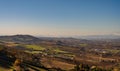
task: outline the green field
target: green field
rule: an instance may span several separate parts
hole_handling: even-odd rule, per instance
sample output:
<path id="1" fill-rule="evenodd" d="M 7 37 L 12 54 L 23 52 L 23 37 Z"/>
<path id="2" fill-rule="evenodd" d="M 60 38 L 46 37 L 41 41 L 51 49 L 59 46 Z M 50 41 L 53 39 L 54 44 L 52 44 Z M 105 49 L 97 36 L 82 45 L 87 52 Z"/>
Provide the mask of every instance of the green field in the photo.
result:
<path id="1" fill-rule="evenodd" d="M 24 45 L 25 48 L 36 50 L 45 50 L 45 48 L 39 45 Z"/>
<path id="2" fill-rule="evenodd" d="M 86 45 L 88 44 L 82 43 L 78 45 L 82 46 L 80 47 L 85 47 L 89 45 Z"/>
<path id="3" fill-rule="evenodd" d="M 120 50 L 112 49 L 104 49 L 107 51 L 111 53 L 115 54 L 120 52 Z"/>
<path id="4" fill-rule="evenodd" d="M 52 51 L 55 51 L 57 53 L 68 53 L 65 51 L 63 51 L 57 48 Z"/>
<path id="5" fill-rule="evenodd" d="M 26 50 L 25 52 L 33 54 L 41 53 L 43 52 L 37 51 L 30 51 Z"/>

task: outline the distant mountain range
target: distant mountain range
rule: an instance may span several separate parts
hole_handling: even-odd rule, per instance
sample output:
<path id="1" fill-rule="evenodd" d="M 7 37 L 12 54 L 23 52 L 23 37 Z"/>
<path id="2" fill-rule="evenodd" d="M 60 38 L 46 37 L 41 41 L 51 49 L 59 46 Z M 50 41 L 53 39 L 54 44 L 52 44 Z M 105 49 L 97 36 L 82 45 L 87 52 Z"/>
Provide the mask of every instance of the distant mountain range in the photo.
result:
<path id="1" fill-rule="evenodd" d="M 106 40 L 110 39 L 111 41 L 111 38 L 113 42 L 114 40 L 112 39 L 115 39 L 115 41 L 120 41 L 120 36 L 114 35 L 100 35 L 86 36 L 82 36 L 73 38 L 69 38 L 68 36 L 68 38 L 64 38 L 50 37 L 36 37 L 29 35 L 14 35 L 12 36 L 0 36 L 0 43 L 1 41 L 4 42 L 13 42 L 17 43 L 30 44 L 38 44 L 43 42 L 58 43 L 58 41 L 62 43 L 73 43 L 73 42 L 77 44 L 77 43 L 82 42 L 90 42 L 87 40 Z"/>
<path id="2" fill-rule="evenodd" d="M 82 36 L 76 38 L 88 39 L 120 39 L 120 35 L 91 35 L 89 36 Z"/>
<path id="3" fill-rule="evenodd" d="M 50 37 L 36 37 L 29 35 L 14 35 L 10 36 L 0 36 L 0 42 L 12 42 L 26 44 L 43 44 L 41 43 L 47 44 L 45 43 L 54 44 L 67 45 L 72 45 L 74 42 L 74 44 L 78 44 L 80 42 L 87 42 L 87 40 L 83 39 L 69 38 L 70 37 L 66 38 Z"/>

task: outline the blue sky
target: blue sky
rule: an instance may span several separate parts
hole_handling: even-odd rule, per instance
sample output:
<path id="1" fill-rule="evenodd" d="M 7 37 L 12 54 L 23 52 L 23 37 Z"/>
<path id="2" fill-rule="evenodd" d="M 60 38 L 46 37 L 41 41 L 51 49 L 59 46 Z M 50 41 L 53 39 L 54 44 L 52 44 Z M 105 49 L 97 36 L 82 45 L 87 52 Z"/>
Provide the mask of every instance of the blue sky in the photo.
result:
<path id="1" fill-rule="evenodd" d="M 116 34 L 120 34 L 120 0 L 0 0 L 0 35 L 5 35 L 24 34 L 38 35 L 47 36 L 72 36 L 91 35 L 97 35 Z"/>

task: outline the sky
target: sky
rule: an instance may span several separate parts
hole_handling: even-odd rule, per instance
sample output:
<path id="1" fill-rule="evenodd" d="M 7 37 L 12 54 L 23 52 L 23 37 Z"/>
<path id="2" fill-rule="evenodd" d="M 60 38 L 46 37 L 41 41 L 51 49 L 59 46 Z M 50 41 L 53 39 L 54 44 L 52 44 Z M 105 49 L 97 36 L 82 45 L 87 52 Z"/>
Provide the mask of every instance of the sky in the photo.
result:
<path id="1" fill-rule="evenodd" d="M 39 36 L 76 36 L 95 35 L 107 35 L 111 34 L 116 35 L 120 35 L 120 0 L 0 0 L 0 35 L 8 35 L 23 34 L 27 34 Z"/>

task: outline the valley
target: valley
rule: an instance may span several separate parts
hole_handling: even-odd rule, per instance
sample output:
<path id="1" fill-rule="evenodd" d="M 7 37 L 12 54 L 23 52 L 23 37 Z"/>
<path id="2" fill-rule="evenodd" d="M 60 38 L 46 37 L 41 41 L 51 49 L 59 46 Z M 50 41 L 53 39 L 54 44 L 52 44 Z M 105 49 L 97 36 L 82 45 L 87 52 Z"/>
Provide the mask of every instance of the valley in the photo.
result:
<path id="1" fill-rule="evenodd" d="M 13 36 L 1 36 L 0 39 L 0 62 L 2 62 L 0 66 L 0 69 L 3 71 L 7 71 L 17 69 L 17 68 L 23 70 L 23 71 L 27 70 L 32 71 L 76 71 L 77 68 L 77 71 L 95 71 L 93 70 L 102 71 L 114 71 L 114 69 L 120 69 L 120 40 L 116 39 L 102 40 L 92 40 L 73 38 L 50 38 L 36 37 L 28 35 L 15 35 Z M 16 67 L 15 63 L 17 59 L 18 60 L 18 64 Z M 6 67 L 7 65 L 7 69 Z"/>

